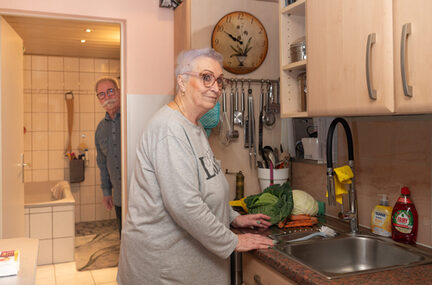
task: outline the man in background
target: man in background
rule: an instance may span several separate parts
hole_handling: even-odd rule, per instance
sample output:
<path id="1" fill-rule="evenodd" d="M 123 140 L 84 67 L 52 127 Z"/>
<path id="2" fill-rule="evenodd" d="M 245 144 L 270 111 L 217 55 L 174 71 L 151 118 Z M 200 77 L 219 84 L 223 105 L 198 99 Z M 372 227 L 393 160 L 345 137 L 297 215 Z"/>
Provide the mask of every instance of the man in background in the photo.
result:
<path id="1" fill-rule="evenodd" d="M 101 105 L 106 111 L 105 117 L 100 122 L 97 127 L 95 135 L 95 142 L 97 153 L 97 164 L 100 170 L 101 180 L 101 186 L 103 193 L 103 204 L 110 211 L 114 206 L 119 227 L 120 238 L 121 236 L 122 221 L 121 216 L 121 131 L 120 127 L 121 123 L 120 110 L 120 93 L 119 86 L 115 78 L 108 77 L 103 77 L 97 81 L 95 85 L 96 95 Z"/>

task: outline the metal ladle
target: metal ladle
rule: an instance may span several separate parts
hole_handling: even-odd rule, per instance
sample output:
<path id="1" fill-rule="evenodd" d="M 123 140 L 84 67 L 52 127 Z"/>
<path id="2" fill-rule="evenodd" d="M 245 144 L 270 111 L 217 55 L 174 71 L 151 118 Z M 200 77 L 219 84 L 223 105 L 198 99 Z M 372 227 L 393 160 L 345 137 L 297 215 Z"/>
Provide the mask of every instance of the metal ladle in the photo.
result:
<path id="1" fill-rule="evenodd" d="M 263 120 L 266 126 L 271 126 L 275 124 L 276 118 L 275 114 L 274 114 L 273 110 L 270 109 L 270 106 L 273 102 L 273 88 L 271 83 L 269 82 L 271 81 L 267 81 L 268 90 L 267 97 L 266 109 Z"/>

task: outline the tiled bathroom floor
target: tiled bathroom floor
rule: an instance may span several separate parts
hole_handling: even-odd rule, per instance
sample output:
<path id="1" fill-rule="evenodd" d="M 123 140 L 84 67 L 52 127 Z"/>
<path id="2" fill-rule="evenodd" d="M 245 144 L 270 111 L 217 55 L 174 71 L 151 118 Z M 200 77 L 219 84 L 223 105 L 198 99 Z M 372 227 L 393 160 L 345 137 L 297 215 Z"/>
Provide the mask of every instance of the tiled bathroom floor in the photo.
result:
<path id="1" fill-rule="evenodd" d="M 77 272 L 75 262 L 68 262 L 70 263 L 65 263 L 46 265 L 38 266 L 36 274 L 36 285 L 101 285 L 99 284 L 108 285 L 116 285 L 117 267 L 96 270 L 80 271 Z"/>

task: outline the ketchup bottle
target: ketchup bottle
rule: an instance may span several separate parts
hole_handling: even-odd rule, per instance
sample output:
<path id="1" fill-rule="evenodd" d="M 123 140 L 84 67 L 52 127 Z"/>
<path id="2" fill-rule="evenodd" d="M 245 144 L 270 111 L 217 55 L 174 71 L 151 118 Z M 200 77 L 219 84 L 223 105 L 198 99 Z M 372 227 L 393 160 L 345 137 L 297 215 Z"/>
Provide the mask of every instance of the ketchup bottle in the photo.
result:
<path id="1" fill-rule="evenodd" d="M 418 224 L 418 217 L 416 209 L 413 203 L 410 198 L 410 192 L 407 186 L 401 189 L 401 195 L 398 199 L 392 211 L 392 239 L 398 242 L 409 244 L 414 244 L 416 243 Z"/>

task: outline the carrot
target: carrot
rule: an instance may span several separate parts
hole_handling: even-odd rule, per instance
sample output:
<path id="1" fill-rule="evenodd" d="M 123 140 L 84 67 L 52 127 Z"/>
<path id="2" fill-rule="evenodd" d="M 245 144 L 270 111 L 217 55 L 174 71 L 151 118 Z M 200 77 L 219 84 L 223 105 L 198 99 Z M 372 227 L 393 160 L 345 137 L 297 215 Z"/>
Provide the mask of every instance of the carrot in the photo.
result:
<path id="1" fill-rule="evenodd" d="M 311 216 L 303 214 L 298 214 L 300 215 L 292 215 L 289 217 L 291 221 L 300 220 L 308 220 L 312 217 Z"/>
<path id="2" fill-rule="evenodd" d="M 312 226 L 316 224 L 318 222 L 314 220 L 298 220 L 296 221 L 287 222 L 283 227 L 285 228 L 298 227 L 303 227 Z"/>

